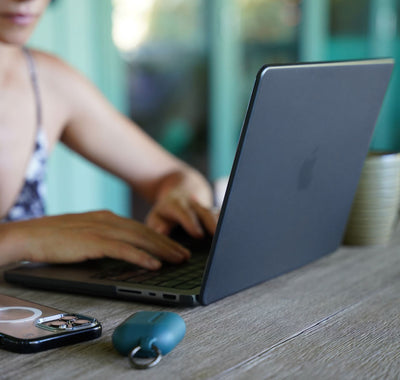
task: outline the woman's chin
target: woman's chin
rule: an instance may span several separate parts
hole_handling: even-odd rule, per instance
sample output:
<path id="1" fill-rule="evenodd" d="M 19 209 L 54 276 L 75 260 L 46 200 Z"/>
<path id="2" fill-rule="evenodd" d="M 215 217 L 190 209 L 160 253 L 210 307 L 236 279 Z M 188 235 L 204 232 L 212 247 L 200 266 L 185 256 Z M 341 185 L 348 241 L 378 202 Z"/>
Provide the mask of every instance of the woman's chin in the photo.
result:
<path id="1" fill-rule="evenodd" d="M 10 45 L 21 46 L 25 45 L 28 40 L 30 36 L 30 34 L 22 33 L 16 33 L 4 35 L 0 33 L 0 42 L 1 44 Z"/>

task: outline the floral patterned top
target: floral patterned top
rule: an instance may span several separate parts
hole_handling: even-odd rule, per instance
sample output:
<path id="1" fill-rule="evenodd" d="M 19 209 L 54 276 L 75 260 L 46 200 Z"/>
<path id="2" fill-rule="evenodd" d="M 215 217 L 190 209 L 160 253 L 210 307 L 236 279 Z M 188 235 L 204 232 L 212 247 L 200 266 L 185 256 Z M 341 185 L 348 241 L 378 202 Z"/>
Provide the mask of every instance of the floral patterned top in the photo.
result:
<path id="1" fill-rule="evenodd" d="M 26 57 L 35 98 L 36 112 L 36 120 L 37 130 L 35 140 L 35 144 L 33 153 L 28 164 L 24 183 L 20 193 L 15 203 L 8 212 L 8 214 L 0 221 L 3 222 L 17 221 L 40 217 L 45 214 L 45 177 L 46 165 L 48 157 L 48 144 L 47 139 L 42 127 L 42 109 L 35 65 L 32 55 L 28 49 L 24 48 L 24 52 Z"/>

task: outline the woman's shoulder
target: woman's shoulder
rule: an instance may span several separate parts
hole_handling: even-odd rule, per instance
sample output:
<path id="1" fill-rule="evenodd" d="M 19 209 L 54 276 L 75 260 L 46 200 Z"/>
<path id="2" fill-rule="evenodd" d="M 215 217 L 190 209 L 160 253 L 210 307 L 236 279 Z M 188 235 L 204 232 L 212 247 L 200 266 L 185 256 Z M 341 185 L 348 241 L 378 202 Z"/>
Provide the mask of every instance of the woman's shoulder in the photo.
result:
<path id="1" fill-rule="evenodd" d="M 86 98 L 95 86 L 78 70 L 61 58 L 53 54 L 44 51 L 32 50 L 31 52 L 37 67 L 37 71 L 43 94 L 44 93 L 50 94 L 53 99 L 63 102 L 66 107 L 71 106 L 73 110 L 82 100 Z"/>
<path id="2" fill-rule="evenodd" d="M 31 49 L 30 51 L 34 59 L 35 64 L 37 68 L 38 74 L 44 79 L 48 78 L 53 80 L 57 80 L 67 79 L 71 76 L 76 76 L 77 74 L 76 70 L 62 59 L 54 54 L 39 50 Z"/>
<path id="3" fill-rule="evenodd" d="M 74 68 L 59 57 L 53 54 L 43 51 L 32 49 L 30 51 L 33 58 L 37 74 L 42 102 L 44 105 L 44 117 L 47 121 L 48 134 L 51 141 L 55 140 L 55 136 L 59 136 L 66 125 L 76 112 L 77 108 L 81 107 L 82 99 L 87 99 L 85 89 L 87 86 L 87 80 Z"/>
<path id="4" fill-rule="evenodd" d="M 40 50 L 33 48 L 29 48 L 27 49 L 37 62 L 44 64 L 52 65 L 56 64 L 63 64 L 63 60 L 55 54 L 48 52 L 44 50 Z"/>
<path id="5" fill-rule="evenodd" d="M 67 90 L 69 94 L 74 87 L 78 88 L 88 83 L 86 77 L 75 68 L 64 60 L 56 55 L 45 51 L 39 50 L 31 49 L 31 53 L 34 59 L 39 78 L 43 85 L 48 84 L 54 90 L 58 89 L 61 91 Z"/>

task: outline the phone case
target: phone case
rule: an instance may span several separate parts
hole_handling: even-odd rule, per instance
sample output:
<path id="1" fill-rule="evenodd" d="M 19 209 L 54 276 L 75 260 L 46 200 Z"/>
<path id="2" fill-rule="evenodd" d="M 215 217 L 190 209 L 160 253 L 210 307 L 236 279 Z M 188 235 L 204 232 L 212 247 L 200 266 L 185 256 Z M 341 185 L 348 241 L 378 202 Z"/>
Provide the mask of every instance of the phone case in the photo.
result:
<path id="1" fill-rule="evenodd" d="M 31 353 L 36 352 L 93 339 L 101 335 L 102 328 L 100 323 L 94 318 L 75 313 L 64 312 L 60 310 L 5 295 L 0 295 L 0 348 L 19 353 Z"/>

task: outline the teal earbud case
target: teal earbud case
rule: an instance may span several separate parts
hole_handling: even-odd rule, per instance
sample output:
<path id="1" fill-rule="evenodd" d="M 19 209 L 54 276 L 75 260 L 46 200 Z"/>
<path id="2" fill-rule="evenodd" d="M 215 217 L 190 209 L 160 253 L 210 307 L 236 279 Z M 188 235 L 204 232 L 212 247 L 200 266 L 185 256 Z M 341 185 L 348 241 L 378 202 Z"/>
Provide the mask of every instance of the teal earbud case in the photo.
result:
<path id="1" fill-rule="evenodd" d="M 186 326 L 184 321 L 178 314 L 171 312 L 164 312 L 142 311 L 134 314 L 116 328 L 112 336 L 112 342 L 116 350 L 121 354 L 125 356 L 131 354 L 135 350 L 134 356 L 142 358 L 147 358 L 157 356 L 158 354 L 165 355 L 171 351 L 184 337 L 186 330 Z"/>

